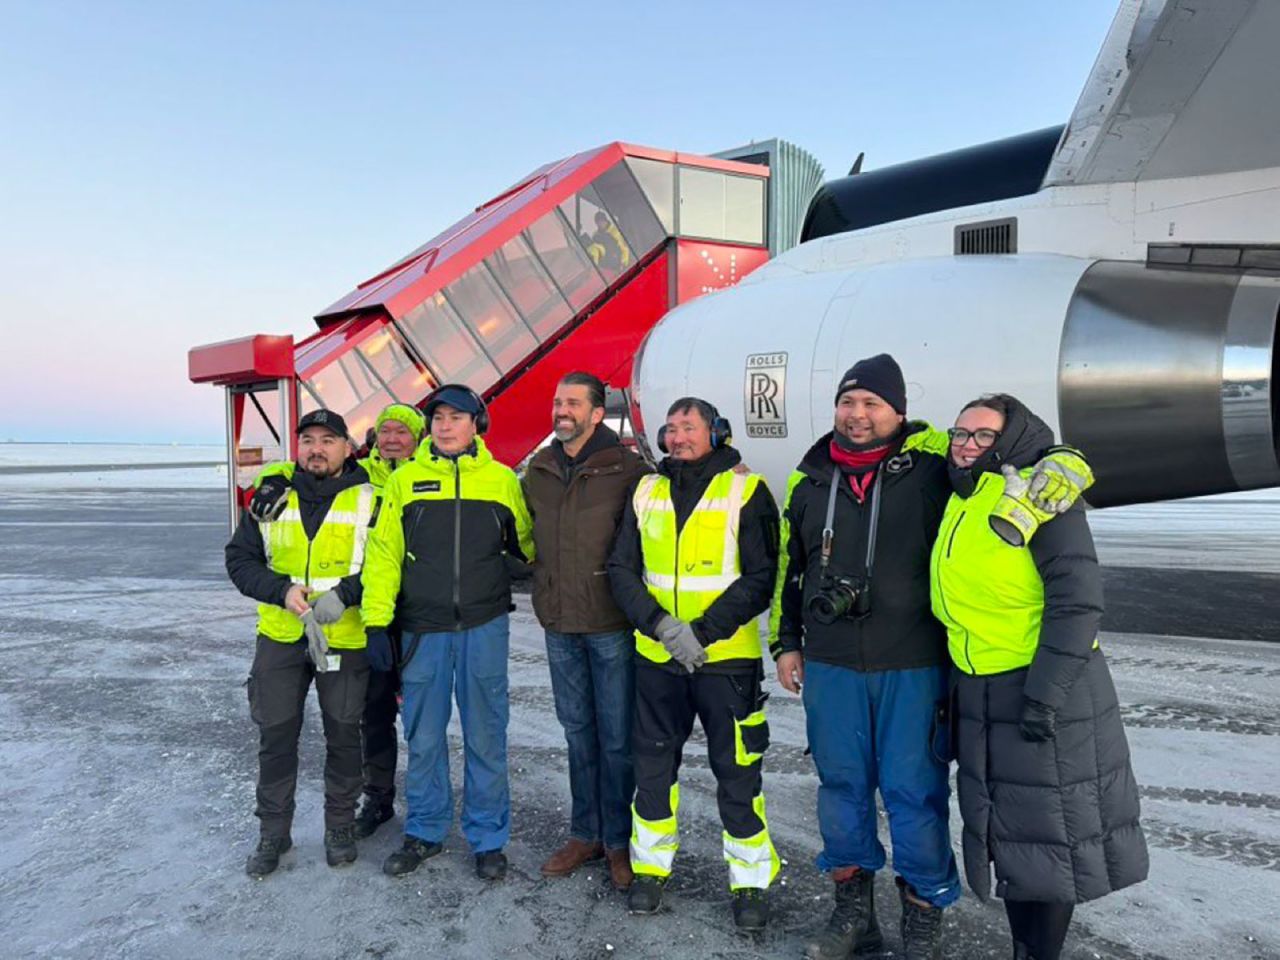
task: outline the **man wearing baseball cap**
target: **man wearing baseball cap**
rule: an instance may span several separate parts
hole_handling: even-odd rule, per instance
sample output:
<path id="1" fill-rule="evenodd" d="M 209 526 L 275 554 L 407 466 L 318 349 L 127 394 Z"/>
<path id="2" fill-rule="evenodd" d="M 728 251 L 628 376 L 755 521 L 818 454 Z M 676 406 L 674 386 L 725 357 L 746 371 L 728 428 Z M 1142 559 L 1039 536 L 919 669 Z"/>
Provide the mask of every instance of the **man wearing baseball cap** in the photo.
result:
<path id="1" fill-rule="evenodd" d="M 355 828 L 357 839 L 367 838 L 394 816 L 395 778 L 398 756 L 398 738 L 396 728 L 398 709 L 397 695 L 400 687 L 398 669 L 394 666 L 390 671 L 370 673 L 362 725 L 363 777 L 364 800 L 356 816 Z M 412 459 L 426 427 L 423 415 L 411 404 L 393 403 L 382 409 L 374 424 L 374 445 L 368 456 L 359 460 L 375 490 L 380 494 L 388 479 L 398 466 Z M 248 511 L 259 520 L 273 519 L 284 508 L 295 466 L 292 461 L 268 465 L 258 476 L 256 489 Z M 345 610 L 338 595 L 332 593 L 315 611 L 316 619 L 322 624 L 329 623 L 343 615 Z"/>
<path id="2" fill-rule="evenodd" d="M 824 845 L 816 863 L 835 880 L 835 907 L 824 930 L 805 946 L 810 960 L 829 960 L 880 947 L 882 940 L 874 907 L 874 874 L 886 864 L 885 852 L 877 837 L 876 789 L 888 813 L 904 955 L 911 960 L 932 960 L 941 956 L 942 911 L 960 896 L 960 883 L 949 837 L 947 632 L 931 613 L 929 558 L 951 489 L 947 465 L 948 436 L 921 421 L 908 421 L 904 374 L 893 356 L 881 354 L 858 361 L 841 377 L 836 390 L 833 430 L 816 441 L 790 478 L 781 521 L 782 548 L 772 610 L 770 647 L 783 688 L 803 695 L 809 744 L 819 776 L 818 819 Z M 1073 501 L 1083 490 L 1056 484 L 1052 496 Z M 1063 454 L 1052 453 L 1037 465 L 1038 470 Z"/>
<path id="3" fill-rule="evenodd" d="M 457 700 L 466 753 L 461 829 L 473 852 L 477 876 L 494 881 L 506 875 L 507 860 L 503 851 L 510 833 L 510 798 L 507 771 L 506 731 L 509 715 L 507 671 L 511 601 L 509 565 L 534 559 L 530 517 L 514 472 L 494 459 L 480 436 L 489 426 L 484 400 L 467 386 L 448 384 L 436 389 L 424 406 L 431 432 L 414 457 L 389 478 L 365 566 L 362 612 L 368 631 L 370 664 L 376 671 L 391 668 L 395 644 L 387 629 L 394 617 L 402 632 L 398 642 L 403 690 L 403 722 L 410 753 L 405 785 L 408 804 L 403 847 L 386 859 L 382 870 L 393 877 L 409 873 L 440 852 L 453 820 L 447 733 L 454 695 Z"/>
<path id="4" fill-rule="evenodd" d="M 375 493 L 364 469 L 354 461 L 345 421 L 339 414 L 321 408 L 305 415 L 297 425 L 297 459 L 282 509 L 274 519 L 259 521 L 247 512 L 225 550 L 227 574 L 242 593 L 259 601 L 256 651 L 248 682 L 250 712 L 260 735 L 256 814 L 260 821 L 260 842 L 246 862 L 246 873 L 258 879 L 276 870 L 281 855 L 290 848 L 298 759 L 297 745 L 302 726 L 306 692 L 314 678 L 326 737 L 324 846 L 330 867 L 351 863 L 358 857 L 353 818 L 361 784 L 360 724 L 369 672 L 365 656 L 365 630 L 360 618 L 361 574 L 367 536 L 375 513 Z M 333 607 L 339 615 L 320 621 L 320 609 Z"/>

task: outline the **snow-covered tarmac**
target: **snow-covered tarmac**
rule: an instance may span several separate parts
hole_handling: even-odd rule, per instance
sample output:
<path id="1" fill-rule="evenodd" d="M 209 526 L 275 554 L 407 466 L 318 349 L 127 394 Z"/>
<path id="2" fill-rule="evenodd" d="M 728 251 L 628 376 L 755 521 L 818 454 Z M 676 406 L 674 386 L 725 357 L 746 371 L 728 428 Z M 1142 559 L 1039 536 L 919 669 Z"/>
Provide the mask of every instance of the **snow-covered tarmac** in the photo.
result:
<path id="1" fill-rule="evenodd" d="M 252 815 L 255 739 L 243 688 L 253 644 L 253 604 L 232 590 L 223 573 L 224 495 L 209 483 L 132 490 L 71 475 L 46 488 L 27 476 L 0 478 L 0 811 L 6 833 L 0 852 L 0 957 L 134 958 L 687 957 L 795 957 L 828 910 L 828 884 L 811 865 L 819 845 L 814 814 L 815 778 L 806 755 L 802 707 L 775 683 L 768 708 L 774 741 L 764 763 L 770 824 L 785 865 L 773 895 L 775 923 L 759 940 L 732 934 L 711 774 L 694 744 L 682 770 L 682 846 L 666 910 L 656 918 L 632 918 L 595 868 L 558 882 L 541 879 L 537 866 L 562 838 L 567 821 L 568 789 L 562 734 L 553 712 L 541 632 L 523 597 L 513 619 L 511 670 L 512 870 L 504 884 L 483 885 L 459 836 L 414 876 L 395 882 L 379 873 L 380 860 L 399 842 L 398 819 L 362 845 L 360 861 L 341 871 L 325 866 L 321 844 L 321 734 L 313 703 L 304 735 L 295 846 L 276 875 L 256 883 L 241 873 L 257 827 Z M 1108 570 L 1109 622 L 1125 626 L 1104 636 L 1128 721 L 1152 858 L 1150 881 L 1078 910 L 1068 958 L 1280 958 L 1280 645 L 1252 640 L 1184 638 L 1167 611 L 1201 609 L 1207 636 L 1276 638 L 1280 502 L 1272 492 L 1220 507 L 1215 501 L 1095 513 L 1094 526 Z M 1002 908 L 966 896 L 947 918 L 948 958 L 1007 958 Z M 897 905 L 887 870 L 879 878 L 878 901 L 890 948 L 897 948 Z M 1165 595 L 1159 629 L 1133 632 L 1147 615 L 1126 605 L 1129 582 L 1151 608 Z M 1237 594 L 1223 593 L 1234 582 L 1199 573 L 1249 577 Z"/>

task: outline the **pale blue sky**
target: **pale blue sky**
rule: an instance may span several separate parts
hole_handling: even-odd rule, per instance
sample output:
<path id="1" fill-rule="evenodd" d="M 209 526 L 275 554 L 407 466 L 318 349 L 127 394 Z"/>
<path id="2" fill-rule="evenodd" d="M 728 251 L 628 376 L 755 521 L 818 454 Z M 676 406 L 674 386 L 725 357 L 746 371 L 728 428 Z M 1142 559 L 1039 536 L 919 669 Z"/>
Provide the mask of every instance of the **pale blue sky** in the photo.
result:
<path id="1" fill-rule="evenodd" d="M 780 135 L 810 150 L 834 177 L 866 150 L 866 169 L 1066 121 L 1115 11 L 1116 0 L 944 2 L 620 3 L 145 3 L 0 0 L 0 285 L 5 344 L 0 350 L 0 438 L 220 442 L 223 406 L 218 390 L 186 383 L 186 351 L 191 345 L 259 332 L 309 334 L 314 313 L 542 163 L 614 139 L 704 153 Z"/>

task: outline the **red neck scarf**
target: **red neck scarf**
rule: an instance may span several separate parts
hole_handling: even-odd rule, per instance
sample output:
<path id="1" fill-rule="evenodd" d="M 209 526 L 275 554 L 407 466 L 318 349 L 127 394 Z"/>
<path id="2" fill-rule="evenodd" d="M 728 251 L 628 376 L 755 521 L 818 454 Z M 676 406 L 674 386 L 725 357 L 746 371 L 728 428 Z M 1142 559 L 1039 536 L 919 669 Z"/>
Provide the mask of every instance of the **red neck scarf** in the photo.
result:
<path id="1" fill-rule="evenodd" d="M 848 478 L 853 493 L 860 503 L 864 503 L 876 476 L 878 464 L 889 454 L 892 444 L 888 443 L 872 449 L 859 451 L 846 450 L 833 439 L 829 442 L 829 454 L 834 463 L 850 472 Z"/>

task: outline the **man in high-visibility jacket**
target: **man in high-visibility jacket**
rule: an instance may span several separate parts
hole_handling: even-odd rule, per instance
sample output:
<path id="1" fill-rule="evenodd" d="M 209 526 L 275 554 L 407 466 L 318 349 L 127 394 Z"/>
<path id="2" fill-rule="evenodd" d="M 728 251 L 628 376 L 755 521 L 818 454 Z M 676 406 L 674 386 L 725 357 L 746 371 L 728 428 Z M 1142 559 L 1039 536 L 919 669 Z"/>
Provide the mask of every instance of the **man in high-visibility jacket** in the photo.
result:
<path id="1" fill-rule="evenodd" d="M 324 409 L 309 413 L 298 422 L 298 459 L 283 509 L 275 519 L 260 523 L 247 513 L 225 549 L 227 573 L 241 593 L 259 600 L 256 654 L 248 682 L 249 709 L 260 733 L 256 816 L 260 819 L 260 842 L 246 862 L 246 873 L 259 878 L 276 870 L 281 855 L 290 848 L 298 758 L 297 750 L 307 689 L 314 678 L 326 736 L 324 845 L 329 866 L 352 863 L 357 856 L 353 817 L 361 786 L 360 724 L 369 671 L 365 656 L 365 630 L 360 618 L 361 574 L 367 535 L 375 513 L 376 496 L 364 469 L 355 462 L 342 416 Z M 325 625 L 317 623 L 317 611 L 331 606 L 342 612 Z"/>
<path id="2" fill-rule="evenodd" d="M 763 708 L 761 642 L 757 617 L 767 608 L 777 565 L 778 513 L 764 480 L 741 465 L 741 456 L 729 445 L 730 426 L 707 401 L 685 397 L 672 405 L 658 442 L 666 456 L 655 474 L 642 478 L 626 508 L 608 567 L 615 598 L 636 628 L 637 659 L 633 751 L 636 784 L 630 852 L 635 879 L 628 895 L 628 909 L 637 915 L 657 912 L 677 849 L 678 769 L 695 717 L 700 719 L 707 739 L 709 764 L 717 780 L 724 856 L 728 864 L 735 924 L 742 930 L 762 930 L 768 921 L 767 891 L 780 865 L 768 832 L 762 788 L 762 758 L 768 744 L 768 728 Z"/>
<path id="3" fill-rule="evenodd" d="M 475 853 L 476 874 L 491 881 L 505 877 L 507 860 L 503 851 L 510 834 L 510 800 L 507 763 L 509 613 L 511 609 L 510 569 L 534 558 L 530 518 L 515 473 L 494 459 L 479 435 L 486 430 L 489 417 L 482 398 L 467 386 L 447 383 L 434 391 L 423 406 L 431 427 L 414 460 L 399 468 L 388 482 L 364 573 L 363 618 L 368 627 L 369 659 L 374 670 L 388 670 L 393 664 L 393 641 L 386 629 L 394 618 L 399 625 L 404 729 L 410 752 L 405 785 L 408 805 L 403 846 L 385 860 L 382 871 L 393 876 L 408 874 L 441 851 L 453 818 L 447 735 L 453 693 L 457 699 L 465 749 L 465 788 L 461 818 L 462 832 Z"/>
<path id="4" fill-rule="evenodd" d="M 364 801 L 354 819 L 357 839 L 366 839 L 394 816 L 395 781 L 398 753 L 396 722 L 398 712 L 399 672 L 394 666 L 390 671 L 375 671 L 370 673 L 362 724 L 363 782 Z M 425 420 L 416 407 L 394 402 L 383 409 L 374 423 L 374 446 L 367 456 L 358 461 L 379 496 L 387 481 L 398 466 L 411 460 L 425 430 Z M 256 482 L 257 488 L 249 505 L 249 513 L 260 520 L 271 519 L 282 509 L 286 501 L 295 465 L 291 460 L 266 466 Z M 316 611 L 317 621 L 324 623 L 344 613 L 335 594 Z"/>

